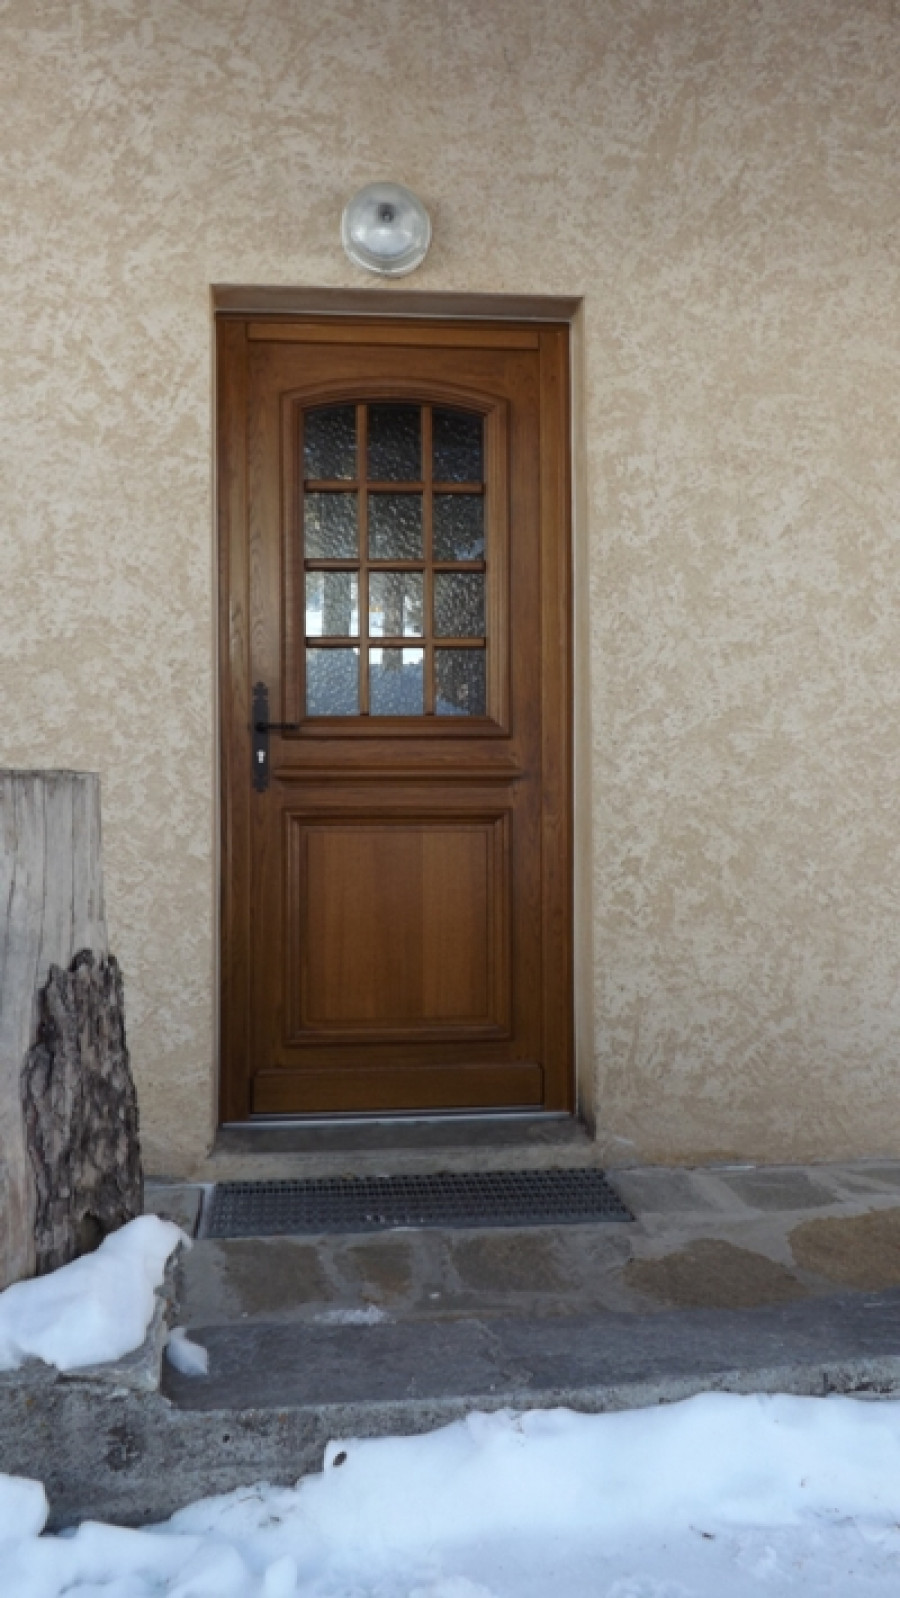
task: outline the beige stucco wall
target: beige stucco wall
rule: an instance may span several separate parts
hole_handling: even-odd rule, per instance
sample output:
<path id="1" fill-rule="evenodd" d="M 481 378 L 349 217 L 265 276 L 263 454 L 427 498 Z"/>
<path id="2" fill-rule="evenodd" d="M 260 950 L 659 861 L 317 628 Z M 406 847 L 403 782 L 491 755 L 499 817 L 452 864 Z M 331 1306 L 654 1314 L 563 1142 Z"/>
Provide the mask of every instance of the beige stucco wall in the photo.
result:
<path id="1" fill-rule="evenodd" d="M 581 744 L 594 795 L 592 862 L 594 983 L 585 1032 L 602 1138 L 615 1159 L 747 1157 L 772 1160 L 900 1150 L 900 673 L 897 662 L 900 491 L 898 275 L 900 11 L 890 0 L 278 0 L 11 0 L 0 9 L 2 315 L 0 677 L 0 765 L 77 767 L 101 771 L 110 940 L 125 968 L 131 1037 L 151 1169 L 186 1170 L 208 1144 L 213 1119 L 215 791 L 209 285 L 215 283 L 365 286 L 338 247 L 340 206 L 359 184 L 383 175 L 410 183 L 433 212 L 434 250 L 407 289 L 583 295 L 580 560 L 588 575 L 591 745 Z"/>

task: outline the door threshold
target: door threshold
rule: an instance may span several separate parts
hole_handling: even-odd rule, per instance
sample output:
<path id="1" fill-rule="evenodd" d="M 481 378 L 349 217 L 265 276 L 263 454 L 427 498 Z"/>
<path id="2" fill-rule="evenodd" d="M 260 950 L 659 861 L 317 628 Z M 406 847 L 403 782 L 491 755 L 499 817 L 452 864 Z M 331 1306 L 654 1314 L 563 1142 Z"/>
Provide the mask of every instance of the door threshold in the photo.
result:
<path id="1" fill-rule="evenodd" d="M 262 1118 L 219 1126 L 211 1154 L 316 1154 L 383 1150 L 476 1149 L 592 1145 L 590 1135 L 581 1120 L 566 1112 L 525 1112 L 447 1113 L 439 1115 L 408 1114 L 388 1117 L 354 1116 L 323 1116 L 298 1119 Z"/>

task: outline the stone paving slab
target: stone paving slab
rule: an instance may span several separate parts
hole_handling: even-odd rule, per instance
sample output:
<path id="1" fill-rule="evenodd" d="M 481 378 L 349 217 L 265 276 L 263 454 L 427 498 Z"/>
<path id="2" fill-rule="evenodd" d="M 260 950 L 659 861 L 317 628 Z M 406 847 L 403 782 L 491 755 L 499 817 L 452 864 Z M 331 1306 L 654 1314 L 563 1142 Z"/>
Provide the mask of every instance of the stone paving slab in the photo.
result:
<path id="1" fill-rule="evenodd" d="M 650 1316 L 669 1307 L 747 1308 L 801 1297 L 828 1295 L 840 1287 L 885 1288 L 900 1284 L 900 1206 L 896 1187 L 884 1180 L 893 1170 L 882 1163 L 871 1177 L 863 1165 L 798 1169 L 638 1170 L 615 1173 L 615 1182 L 638 1218 L 634 1223 L 489 1229 L 401 1229 L 373 1234 L 221 1240 L 200 1239 L 182 1265 L 179 1288 L 181 1320 L 186 1326 L 287 1319 L 314 1324 L 331 1315 L 380 1309 L 395 1319 L 495 1318 L 504 1314 L 565 1315 L 619 1311 Z"/>
<path id="2" fill-rule="evenodd" d="M 835 1203 L 834 1190 L 804 1171 L 755 1171 L 724 1173 L 719 1177 L 747 1206 L 771 1212 L 788 1212 L 822 1207 Z"/>
<path id="3" fill-rule="evenodd" d="M 157 1214 L 181 1227 L 188 1237 L 193 1238 L 197 1231 L 204 1198 L 204 1188 L 199 1184 L 173 1183 L 150 1179 L 145 1182 L 144 1201 L 145 1213 Z"/>
<path id="4" fill-rule="evenodd" d="M 198 1327 L 192 1335 L 210 1351 L 210 1376 L 204 1379 L 184 1378 L 167 1366 L 162 1391 L 181 1409 L 216 1411 L 460 1399 L 469 1407 L 525 1407 L 559 1402 L 590 1410 L 607 1408 L 605 1394 L 639 1382 L 656 1403 L 722 1383 L 735 1390 L 772 1390 L 792 1369 L 802 1373 L 802 1391 L 847 1390 L 847 1382 L 893 1392 L 900 1383 L 900 1291 L 869 1296 L 849 1295 L 747 1311 L 672 1311 L 646 1318 L 615 1314 L 534 1319 L 526 1317 L 409 1324 L 405 1322 L 300 1327 L 282 1324 Z"/>

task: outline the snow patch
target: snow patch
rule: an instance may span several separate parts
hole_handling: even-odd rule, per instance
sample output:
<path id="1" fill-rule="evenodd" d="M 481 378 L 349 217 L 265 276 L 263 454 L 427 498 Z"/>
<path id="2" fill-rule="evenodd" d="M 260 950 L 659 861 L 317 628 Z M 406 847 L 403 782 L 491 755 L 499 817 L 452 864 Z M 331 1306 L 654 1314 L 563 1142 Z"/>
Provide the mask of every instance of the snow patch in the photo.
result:
<path id="1" fill-rule="evenodd" d="M 42 1483 L 23 1478 L 0 1474 L 0 1544 L 12 1539 L 38 1537 L 45 1526 L 49 1511 L 45 1490 Z"/>
<path id="2" fill-rule="evenodd" d="M 317 1323 L 327 1325 L 373 1325 L 382 1323 L 388 1320 L 386 1312 L 373 1304 L 364 1308 L 336 1309 L 324 1311 L 316 1315 L 315 1319 Z"/>
<path id="3" fill-rule="evenodd" d="M 204 1376 L 209 1373 L 209 1353 L 206 1348 L 190 1339 L 185 1327 L 175 1327 L 170 1330 L 165 1347 L 166 1358 L 179 1373 L 189 1377 Z"/>
<path id="4" fill-rule="evenodd" d="M 559 1411 L 476 1415 L 426 1436 L 331 1442 L 324 1472 L 287 1489 L 261 1484 L 188 1506 L 164 1525 L 138 1531 L 87 1523 L 67 1537 L 39 1536 L 46 1508 L 39 1484 L 0 1477 L 0 1592 L 19 1598 L 303 1598 L 581 1598 L 858 1598 L 895 1598 L 900 1588 L 900 1403 L 709 1394 L 667 1407 L 595 1416 Z"/>
<path id="5" fill-rule="evenodd" d="M 17 1369 L 27 1358 L 37 1358 L 64 1371 L 117 1360 L 141 1346 L 154 1313 L 156 1289 L 162 1285 L 167 1260 L 180 1243 L 190 1246 L 189 1240 L 177 1225 L 146 1214 L 106 1237 L 98 1249 L 45 1276 L 13 1284 L 0 1294 L 0 1369 Z"/>

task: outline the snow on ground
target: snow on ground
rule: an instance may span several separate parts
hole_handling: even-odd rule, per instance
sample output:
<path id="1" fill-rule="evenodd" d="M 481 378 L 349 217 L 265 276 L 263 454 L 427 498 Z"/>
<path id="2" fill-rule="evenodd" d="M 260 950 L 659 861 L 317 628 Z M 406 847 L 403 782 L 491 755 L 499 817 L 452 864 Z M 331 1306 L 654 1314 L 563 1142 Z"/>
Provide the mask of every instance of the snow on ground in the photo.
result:
<path id="1" fill-rule="evenodd" d="M 44 1505 L 40 1486 L 0 1477 L 0 1586 L 5 1598 L 304 1598 L 691 1598 L 777 1597 L 895 1598 L 900 1589 L 900 1402 L 707 1394 L 676 1405 L 596 1417 L 564 1411 L 477 1415 L 427 1436 L 329 1444 L 322 1473 L 291 1488 L 253 1487 L 194 1504 L 164 1525 L 135 1532 L 88 1522 L 72 1535 L 39 1537 Z"/>
<path id="2" fill-rule="evenodd" d="M 207 1375 L 209 1370 L 209 1355 L 207 1349 L 191 1340 L 184 1327 L 174 1327 L 168 1334 L 165 1350 L 169 1362 L 182 1374 L 190 1377 Z"/>
<path id="3" fill-rule="evenodd" d="M 28 1358 L 38 1358 L 65 1371 L 117 1359 L 141 1346 L 154 1311 L 155 1289 L 162 1284 L 166 1262 L 179 1243 L 189 1242 L 177 1225 L 146 1214 L 106 1237 L 98 1249 L 45 1276 L 14 1284 L 0 1294 L 0 1370 L 16 1369 Z"/>

